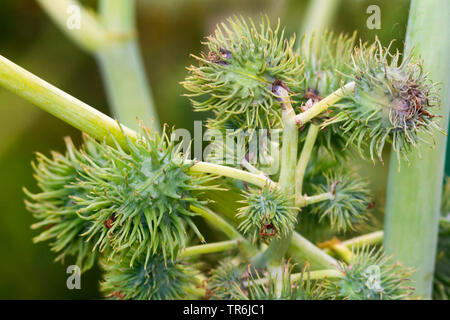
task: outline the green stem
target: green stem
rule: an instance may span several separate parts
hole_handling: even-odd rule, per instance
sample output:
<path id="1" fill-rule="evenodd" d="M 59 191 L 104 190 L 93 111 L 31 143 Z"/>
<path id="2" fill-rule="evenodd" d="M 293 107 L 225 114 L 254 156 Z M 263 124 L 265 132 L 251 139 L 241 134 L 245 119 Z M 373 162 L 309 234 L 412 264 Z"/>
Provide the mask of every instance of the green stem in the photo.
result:
<path id="1" fill-rule="evenodd" d="M 320 194 L 311 196 L 303 196 L 302 198 L 302 202 L 298 204 L 295 204 L 300 207 L 301 207 L 309 205 L 323 201 L 325 201 L 329 200 L 333 198 L 333 194 L 330 192 Z"/>
<path id="2" fill-rule="evenodd" d="M 270 179 L 263 175 L 251 173 L 249 172 L 225 166 L 207 162 L 195 162 L 195 164 L 189 169 L 193 172 L 199 172 L 204 173 L 215 174 L 220 176 L 224 176 L 235 179 L 244 181 L 255 185 L 261 187 L 268 186 L 271 188 L 276 188 L 279 186 Z"/>
<path id="3" fill-rule="evenodd" d="M 350 239 L 342 242 L 341 244 L 351 249 L 352 248 L 358 248 L 365 245 L 377 245 L 382 243 L 383 241 L 384 232 L 382 230 L 378 231 L 367 234 Z"/>
<path id="4" fill-rule="evenodd" d="M 420 146 L 409 155 L 410 163 L 402 161 L 400 173 L 395 154 L 391 155 L 387 193 L 384 246 L 386 252 L 393 255 L 406 266 L 413 267 L 416 271 L 412 277 L 417 295 L 425 299 L 431 298 L 433 275 L 436 251 L 445 157 L 446 136 L 438 133 L 433 138 L 435 142 L 435 148 L 431 149 L 425 146 Z M 413 0 L 411 6 L 406 39 L 406 51 L 413 49 L 414 54 L 423 60 L 424 68 L 429 73 L 432 80 L 437 83 L 441 83 L 440 95 L 441 99 L 441 106 L 435 112 L 442 117 L 439 124 L 445 131 L 448 125 L 450 105 L 450 79 L 449 75 L 450 65 L 450 20 L 448 16 L 450 9 L 450 0 Z M 421 138 L 429 139 L 422 134 Z"/>
<path id="5" fill-rule="evenodd" d="M 307 136 L 299 158 L 295 172 L 295 202 L 296 206 L 302 207 L 302 206 L 306 205 L 304 197 L 302 193 L 303 181 L 306 169 L 317 137 L 319 131 L 319 127 L 315 125 L 311 124 L 308 130 Z"/>
<path id="6" fill-rule="evenodd" d="M 297 125 L 300 127 L 304 126 L 305 124 L 338 102 L 348 94 L 354 92 L 356 87 L 356 83 L 352 81 L 346 84 L 341 88 L 337 90 L 315 104 L 309 109 L 297 115 L 296 118 Z"/>
<path id="7" fill-rule="evenodd" d="M 306 34 L 307 38 L 303 43 L 303 48 L 304 52 L 308 52 L 311 43 L 313 49 L 318 49 L 320 41 L 320 36 L 326 29 L 331 23 L 331 21 L 334 17 L 341 0 L 310 0 L 303 22 L 303 24 L 299 34 Z M 309 41 L 312 36 L 312 43 Z"/>
<path id="8" fill-rule="evenodd" d="M 289 246 L 288 252 L 292 257 L 294 259 L 300 263 L 304 263 L 308 261 L 312 269 L 336 269 L 338 264 L 336 260 L 329 255 L 296 232 L 294 232 L 291 239 Z"/>
<path id="9" fill-rule="evenodd" d="M 132 139 L 138 138 L 136 132 L 124 126 L 120 126 L 118 122 L 79 100 L 73 97 L 22 68 L 0 55 L 0 85 L 34 104 L 58 118 L 99 140 L 105 139 L 109 144 L 114 144 L 114 138 L 122 147 L 126 148 L 126 136 Z"/>
<path id="10" fill-rule="evenodd" d="M 275 94 L 280 98 L 282 109 L 283 132 L 282 139 L 281 161 L 281 165 L 279 183 L 280 188 L 288 197 L 292 195 L 292 200 L 295 194 L 293 186 L 295 185 L 295 168 L 297 160 L 298 132 L 295 119 L 295 113 L 292 107 L 288 91 L 281 86 L 277 86 L 275 89 Z M 263 252 L 259 254 L 253 259 L 253 263 L 257 268 L 272 263 L 279 264 L 282 258 L 288 249 L 291 236 L 290 234 L 280 239 L 273 240 L 267 249 Z M 294 199 L 292 201 L 292 206 L 294 203 Z"/>
<path id="11" fill-rule="evenodd" d="M 136 34 L 136 9 L 134 0 L 101 0 L 99 12 L 101 21 L 108 32 L 108 44 L 96 52 L 108 98 L 114 114 L 120 121 L 131 128 L 138 130 L 139 126 L 137 119 L 141 120 L 148 127 L 153 126 L 156 131 L 160 130 L 158 119 L 142 59 Z"/>
<path id="12" fill-rule="evenodd" d="M 204 254 L 215 253 L 230 250 L 238 247 L 239 243 L 243 241 L 239 239 L 234 239 L 236 240 L 232 240 L 212 243 L 188 247 L 183 250 L 180 254 L 180 257 L 188 257 L 200 255 Z"/>
<path id="13" fill-rule="evenodd" d="M 98 17 L 94 13 L 83 8 L 83 7 L 77 0 L 36 0 L 40 5 L 68 36 L 83 49 L 91 53 L 95 52 L 104 46 L 107 41 L 106 31 L 99 21 Z M 70 18 L 71 20 L 70 14 L 75 14 L 68 12 L 69 8 L 78 8 L 80 11 L 80 15 L 79 19 L 80 23 L 79 28 L 76 26 L 69 28 Z M 75 15 L 72 17 L 76 18 Z"/>
<path id="14" fill-rule="evenodd" d="M 217 229 L 221 231 L 229 238 L 234 240 L 238 240 L 238 244 L 239 248 L 245 255 L 249 256 L 253 254 L 255 249 L 231 224 L 208 208 L 196 206 L 191 205 L 189 209 L 196 213 L 197 213 L 209 223 L 212 227 Z"/>

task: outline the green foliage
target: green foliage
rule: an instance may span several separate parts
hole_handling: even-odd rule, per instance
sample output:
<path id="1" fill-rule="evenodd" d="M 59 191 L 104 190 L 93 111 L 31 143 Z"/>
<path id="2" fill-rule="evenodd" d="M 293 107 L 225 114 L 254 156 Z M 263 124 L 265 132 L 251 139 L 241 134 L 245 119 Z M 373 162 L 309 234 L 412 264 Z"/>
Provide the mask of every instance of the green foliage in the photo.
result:
<path id="1" fill-rule="evenodd" d="M 329 200 L 319 202 L 310 206 L 312 214 L 320 216 L 319 223 L 324 219 L 327 219 L 331 228 L 337 231 L 345 231 L 348 229 L 353 229 L 355 224 L 361 223 L 367 218 L 367 214 L 370 201 L 370 194 L 367 181 L 363 180 L 353 173 L 326 172 L 323 181 L 312 186 L 316 194 L 327 193 L 332 194 Z"/>
<path id="2" fill-rule="evenodd" d="M 202 111 L 213 110 L 215 119 L 209 122 L 212 127 L 221 127 L 228 121 L 233 123 L 235 127 L 246 130 L 257 128 L 266 128 L 279 127 L 281 123 L 281 108 L 276 98 L 272 93 L 272 83 L 277 79 L 283 81 L 290 89 L 298 86 L 302 77 L 301 71 L 302 67 L 298 56 L 293 50 L 295 38 L 286 39 L 279 23 L 274 30 L 270 26 L 268 19 L 263 17 L 258 28 L 251 19 L 247 20 L 236 17 L 227 20 L 227 24 L 223 23 L 218 25 L 214 35 L 207 37 L 207 52 L 196 58 L 199 62 L 199 66 L 192 66 L 188 69 L 190 74 L 183 83 L 184 87 L 191 92 L 189 96 L 196 111 Z"/>
<path id="3" fill-rule="evenodd" d="M 101 265 L 105 272 L 104 279 L 100 286 L 101 290 L 106 297 L 111 299 L 142 300 L 162 300 L 183 299 L 190 298 L 186 292 L 188 287 L 196 285 L 195 276 L 199 273 L 195 269 L 184 262 L 177 260 L 166 262 L 164 257 L 160 255 L 153 255 L 149 257 L 142 255 L 136 259 L 133 252 L 139 250 L 135 247 L 119 262 L 115 259 L 103 259 Z"/>
<path id="4" fill-rule="evenodd" d="M 340 263 L 339 268 L 345 276 L 343 279 L 336 281 L 328 281 L 326 286 L 327 290 L 327 296 L 332 299 L 345 300 L 402 300 L 412 295 L 414 288 L 407 286 L 411 272 L 410 270 L 404 267 L 399 263 L 391 263 L 389 258 L 385 256 L 381 249 L 364 247 L 352 253 L 352 262 L 348 265 Z"/>
<path id="5" fill-rule="evenodd" d="M 296 208 L 291 205 L 291 200 L 283 193 L 279 190 L 266 187 L 262 189 L 256 189 L 250 188 L 248 191 L 244 191 L 244 198 L 241 202 L 245 204 L 238 212 L 237 217 L 243 221 L 239 224 L 239 230 L 246 235 L 250 235 L 253 241 L 261 240 L 268 242 L 273 238 L 277 238 L 284 237 L 291 233 L 297 220 L 295 216 Z"/>
<path id="6" fill-rule="evenodd" d="M 400 53 L 391 54 L 388 48 L 383 48 L 378 40 L 370 46 L 362 44 L 354 52 L 352 58 L 352 71 L 348 75 L 349 80 L 355 81 L 357 85 L 355 94 L 347 94 L 345 100 L 340 103 L 341 111 L 325 124 L 339 123 L 343 133 L 347 135 L 349 144 L 355 144 L 362 155 L 367 151 L 373 161 L 376 155 L 382 162 L 382 152 L 386 143 L 391 143 L 394 151 L 401 157 L 407 159 L 408 152 L 420 142 L 427 142 L 418 136 L 418 132 L 424 132 L 432 136 L 432 128 L 438 128 L 430 109 L 436 107 L 439 103 L 434 84 L 430 80 L 419 62 L 411 55 L 406 55 L 400 63 Z"/>

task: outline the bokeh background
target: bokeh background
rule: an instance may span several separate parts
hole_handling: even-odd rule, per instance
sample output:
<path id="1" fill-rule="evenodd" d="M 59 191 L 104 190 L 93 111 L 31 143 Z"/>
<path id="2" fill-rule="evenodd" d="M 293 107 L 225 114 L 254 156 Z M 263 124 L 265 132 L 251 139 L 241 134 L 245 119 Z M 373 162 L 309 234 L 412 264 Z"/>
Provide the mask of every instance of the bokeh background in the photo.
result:
<path id="1" fill-rule="evenodd" d="M 34 219 L 24 208 L 22 186 L 36 190 L 30 163 L 36 151 L 47 153 L 51 150 L 64 151 L 63 137 L 69 135 L 79 142 L 80 134 L 76 130 L 1 88 L 0 91 L 0 299 L 85 299 L 100 298 L 98 291 L 99 269 L 94 269 L 82 275 L 81 290 L 68 290 L 66 286 L 66 266 L 53 262 L 54 254 L 50 252 L 47 243 L 33 244 L 32 239 L 37 233 L 29 228 Z M 204 119 L 204 115 L 193 113 L 180 84 L 186 73 L 185 67 L 194 62 L 188 54 L 200 52 L 202 39 L 211 32 L 219 21 L 233 14 L 258 17 L 262 13 L 267 14 L 274 22 L 279 16 L 288 33 L 297 32 L 300 28 L 308 4 L 306 0 L 139 0 L 138 7 L 139 40 L 161 122 L 192 130 L 194 120 Z M 72 43 L 50 20 L 33 0 L 0 0 L 0 54 L 87 103 L 109 114 L 104 90 L 95 60 Z M 377 35 L 385 46 L 395 38 L 394 48 L 402 49 L 408 14 L 409 0 L 367 0 L 341 0 L 330 30 L 351 33 L 356 29 L 361 39 L 371 41 Z M 377 198 L 378 211 L 382 212 L 388 163 L 383 166 L 364 163 L 355 163 L 371 180 L 373 190 Z M 366 26 L 367 6 L 377 4 L 381 9 L 381 30 L 369 30 Z M 94 9 L 97 1 L 81 1 Z M 450 161 L 447 160 L 446 173 L 450 173 Z"/>

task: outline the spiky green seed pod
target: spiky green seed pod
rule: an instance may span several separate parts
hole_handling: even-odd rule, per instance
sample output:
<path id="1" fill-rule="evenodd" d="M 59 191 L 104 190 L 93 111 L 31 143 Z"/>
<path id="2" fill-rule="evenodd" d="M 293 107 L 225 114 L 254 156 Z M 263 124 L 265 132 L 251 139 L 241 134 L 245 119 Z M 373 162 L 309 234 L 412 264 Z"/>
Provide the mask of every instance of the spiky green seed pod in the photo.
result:
<path id="1" fill-rule="evenodd" d="M 281 107 L 277 99 L 272 92 L 272 83 L 277 79 L 282 81 L 290 88 L 296 88 L 302 78 L 302 67 L 297 55 L 293 50 L 295 38 L 285 39 L 284 31 L 280 30 L 280 23 L 273 31 L 267 18 L 262 18 L 258 28 L 250 18 L 248 21 L 242 18 L 234 17 L 228 19 L 228 24 L 223 23 L 217 27 L 214 35 L 207 37 L 206 47 L 208 51 L 195 58 L 199 61 L 199 65 L 188 68 L 189 74 L 183 83 L 184 87 L 188 90 L 195 110 L 200 111 L 212 110 L 215 115 L 215 119 L 209 123 L 214 127 L 222 127 L 226 121 L 232 121 L 239 128 L 247 130 L 255 128 L 267 128 L 278 127 L 281 123 Z"/>
<path id="2" fill-rule="evenodd" d="M 32 225 L 32 229 L 45 229 L 33 240 L 37 242 L 51 240 L 51 250 L 58 253 L 56 260 L 63 260 L 67 256 L 76 256 L 75 263 L 84 271 L 91 268 L 94 264 L 97 253 L 93 250 L 94 244 L 80 236 L 89 229 L 91 222 L 81 219 L 76 212 L 82 208 L 73 198 L 86 196 L 85 190 L 77 185 L 78 181 L 82 180 L 82 166 L 93 164 L 103 167 L 107 161 L 103 156 L 94 140 L 84 135 L 84 148 L 79 151 L 75 148 L 70 138 L 66 138 L 67 151 L 65 155 L 53 151 L 52 158 L 48 158 L 41 154 L 37 154 L 37 163 L 33 165 L 36 179 L 41 192 L 34 195 L 24 189 L 30 201 L 25 201 L 27 209 L 32 212 L 34 217 L 40 221 Z M 85 155 L 89 156 L 90 162 L 86 162 Z"/>
<path id="3" fill-rule="evenodd" d="M 407 155 L 410 150 L 416 147 L 420 141 L 427 141 L 419 136 L 419 132 L 428 133 L 431 137 L 433 128 L 439 129 L 432 113 L 431 109 L 439 104 L 435 86 L 423 70 L 419 62 L 411 55 L 405 56 L 400 64 L 400 53 L 390 54 L 388 48 L 383 48 L 378 40 L 370 46 L 364 45 L 354 51 L 352 59 L 353 70 L 349 76 L 349 81 L 354 80 L 357 85 L 356 91 L 339 104 L 341 111 L 327 123 L 339 123 L 342 130 L 348 137 L 348 143 L 356 145 L 362 155 L 368 152 L 373 161 L 377 156 L 382 162 L 382 152 L 386 143 L 391 143 L 393 149 L 398 155 L 399 159 L 402 157 L 407 160 Z"/>
<path id="4" fill-rule="evenodd" d="M 435 270 L 433 284 L 434 285 L 433 292 L 433 299 L 446 300 L 450 300 L 450 178 L 447 178 L 442 196 L 441 217 L 439 224 L 438 246 L 437 248 Z"/>
<path id="5" fill-rule="evenodd" d="M 207 286 L 208 298 L 214 300 L 230 300 L 237 299 L 240 293 L 238 288 L 243 285 L 242 282 L 242 278 L 245 268 L 243 265 L 235 263 L 232 258 L 227 258 L 220 261 L 216 267 L 210 271 L 210 275 L 207 282 Z"/>
<path id="6" fill-rule="evenodd" d="M 239 225 L 238 229 L 246 235 L 250 236 L 253 241 L 262 240 L 267 243 L 274 238 L 278 238 L 286 236 L 292 231 L 297 221 L 295 213 L 297 209 L 291 205 L 291 201 L 284 193 L 277 189 L 272 189 L 267 186 L 262 189 L 255 189 L 251 188 L 247 191 L 243 191 L 245 200 L 240 201 L 245 204 L 237 214 L 237 218 L 242 219 L 242 221 Z"/>
<path id="7" fill-rule="evenodd" d="M 329 224 L 333 230 L 340 231 L 345 231 L 349 229 L 353 229 L 354 225 L 363 222 L 367 217 L 368 208 L 370 201 L 370 192 L 367 181 L 360 178 L 355 174 L 348 172 L 344 174 L 342 173 L 330 172 L 325 174 L 325 179 L 320 183 L 313 186 L 314 194 L 330 193 L 330 199 L 311 205 L 311 213 L 320 216 L 319 223 L 324 219 L 328 220 Z"/>
<path id="8" fill-rule="evenodd" d="M 190 210 L 190 205 L 203 204 L 192 193 L 203 190 L 203 184 L 211 180 L 211 177 L 192 174 L 189 170 L 192 163 L 179 153 L 165 132 L 161 136 L 157 133 L 146 130 L 143 136 L 135 142 L 127 140 L 128 152 L 123 151 L 119 146 L 113 147 L 103 144 L 97 145 L 109 162 L 106 167 L 96 166 L 86 167 L 84 171 L 84 180 L 77 184 L 85 190 L 87 196 L 74 199 L 84 208 L 79 211 L 80 216 L 93 223 L 85 233 L 89 238 L 98 237 L 97 245 L 101 251 L 110 244 L 114 253 L 135 247 L 134 258 L 143 253 L 147 256 L 160 255 L 167 259 L 174 259 L 181 249 L 185 247 L 187 239 L 186 227 L 190 226 L 202 240 L 203 239 L 192 219 L 195 213 Z"/>
<path id="9" fill-rule="evenodd" d="M 144 255 L 140 256 L 136 259 L 132 251 L 138 250 L 137 248 L 133 248 L 119 263 L 116 259 L 103 259 L 101 265 L 105 272 L 104 279 L 100 284 L 100 288 L 105 297 L 110 299 L 131 300 L 162 300 L 185 299 L 190 298 L 186 289 L 196 285 L 195 276 L 199 273 L 193 267 L 181 261 L 165 261 L 164 257 L 160 255 L 153 255 L 148 258 Z M 132 260 L 134 260 L 133 266 L 131 267 Z"/>
<path id="10" fill-rule="evenodd" d="M 391 263 L 389 258 L 383 254 L 382 249 L 363 247 L 352 253 L 352 262 L 348 265 L 340 263 L 339 268 L 344 275 L 343 279 L 333 282 L 330 281 L 326 283 L 327 294 L 329 298 L 340 300 L 401 300 L 406 299 L 413 294 L 414 288 L 407 285 L 412 272 L 398 263 Z"/>

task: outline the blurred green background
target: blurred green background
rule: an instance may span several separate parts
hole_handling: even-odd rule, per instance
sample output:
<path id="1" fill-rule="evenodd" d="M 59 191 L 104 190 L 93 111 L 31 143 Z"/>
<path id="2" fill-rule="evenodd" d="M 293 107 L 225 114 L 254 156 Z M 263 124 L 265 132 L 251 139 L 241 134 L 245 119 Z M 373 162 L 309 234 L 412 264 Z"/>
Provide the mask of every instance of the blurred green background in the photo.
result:
<path id="1" fill-rule="evenodd" d="M 66 286 L 66 266 L 53 262 L 54 254 L 50 252 L 46 243 L 34 245 L 31 238 L 37 234 L 29 228 L 34 219 L 24 208 L 22 186 L 36 191 L 30 163 L 36 150 L 47 154 L 51 150 L 64 151 L 63 137 L 69 135 L 79 142 L 79 132 L 23 100 L 0 88 L 0 176 L 2 183 L 0 187 L 0 299 L 86 299 L 99 298 L 98 287 L 99 272 L 96 268 L 82 275 L 81 290 L 68 290 Z M 274 22 L 279 16 L 288 33 L 298 32 L 309 1 L 291 0 L 139 0 L 138 5 L 139 36 L 144 59 L 161 122 L 192 130 L 194 120 L 204 119 L 204 115 L 193 113 L 180 85 L 186 73 L 185 67 L 194 62 L 188 54 L 200 52 L 202 38 L 211 33 L 216 23 L 232 14 L 257 17 L 261 13 L 266 13 Z M 65 37 L 33 0 L 1 0 L 0 5 L 0 54 L 11 60 L 76 97 L 104 112 L 109 113 L 105 95 L 96 62 L 91 56 L 83 52 Z M 376 34 L 386 46 L 391 39 L 397 39 L 394 46 L 402 50 L 410 1 L 402 0 L 368 1 L 342 0 L 330 29 L 339 32 L 352 32 L 356 29 L 363 40 L 373 40 Z M 383 208 L 384 188 L 388 164 L 383 166 L 361 163 L 360 167 L 370 178 L 378 200 L 377 207 Z M 375 3 L 381 7 L 381 30 L 370 30 L 366 27 L 367 7 Z M 95 8 L 96 1 L 82 1 L 86 5 Z M 449 160 L 445 171 L 449 174 Z"/>

